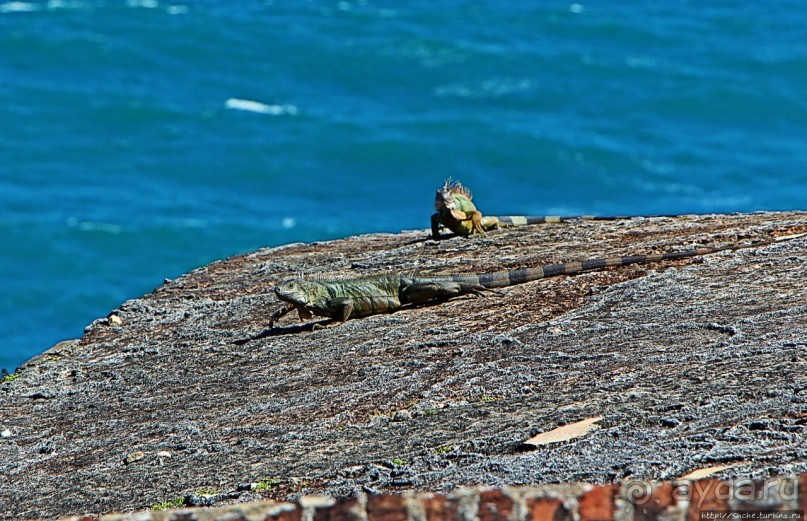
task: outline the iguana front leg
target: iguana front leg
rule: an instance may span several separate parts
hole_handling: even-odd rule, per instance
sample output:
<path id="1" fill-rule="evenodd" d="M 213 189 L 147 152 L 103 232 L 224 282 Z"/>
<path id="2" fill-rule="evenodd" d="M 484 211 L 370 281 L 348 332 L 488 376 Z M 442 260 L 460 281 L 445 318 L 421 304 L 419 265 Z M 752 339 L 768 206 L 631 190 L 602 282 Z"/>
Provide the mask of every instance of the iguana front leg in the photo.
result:
<path id="1" fill-rule="evenodd" d="M 440 240 L 439 227 L 441 224 L 451 229 L 460 235 L 466 236 L 475 233 L 485 233 L 486 228 L 483 225 L 484 220 L 489 218 L 483 218 L 481 212 L 475 211 L 465 212 L 457 210 L 452 210 L 448 218 L 451 222 L 443 222 L 439 213 L 436 213 L 431 216 L 431 226 L 432 238 L 436 240 Z M 464 227 L 459 229 L 451 223 L 463 223 L 471 220 L 471 225 L 470 230 Z"/>
<path id="2" fill-rule="evenodd" d="M 295 308 L 294 304 L 289 303 L 285 303 L 283 307 L 279 309 L 270 316 L 269 321 L 269 328 L 274 327 L 275 322 L 287 314 Z"/>
<path id="3" fill-rule="evenodd" d="M 485 233 L 486 229 L 482 226 L 483 218 L 482 213 L 476 210 L 465 212 L 457 210 L 452 210 L 451 214 L 456 220 L 461 222 L 466 221 L 471 221 L 471 229 L 469 234 L 478 233 Z"/>
<path id="4" fill-rule="evenodd" d="M 298 312 L 298 316 L 301 321 L 311 320 L 309 319 L 313 318 L 313 314 L 310 310 L 305 307 L 301 306 L 296 306 Z"/>
<path id="5" fill-rule="evenodd" d="M 431 227 L 432 237 L 435 241 L 440 239 L 439 229 L 440 223 L 440 213 L 434 213 L 431 217 Z"/>
<path id="6" fill-rule="evenodd" d="M 472 211 L 467 214 L 472 223 L 472 233 L 480 233 L 484 234 L 486 231 L 482 224 L 483 218 L 482 213 L 478 211 Z"/>
<path id="7" fill-rule="evenodd" d="M 314 315 L 306 308 L 302 306 L 296 306 L 291 303 L 286 303 L 283 307 L 279 309 L 270 316 L 269 321 L 269 328 L 274 327 L 275 322 L 296 308 L 301 321 L 310 320 Z"/>

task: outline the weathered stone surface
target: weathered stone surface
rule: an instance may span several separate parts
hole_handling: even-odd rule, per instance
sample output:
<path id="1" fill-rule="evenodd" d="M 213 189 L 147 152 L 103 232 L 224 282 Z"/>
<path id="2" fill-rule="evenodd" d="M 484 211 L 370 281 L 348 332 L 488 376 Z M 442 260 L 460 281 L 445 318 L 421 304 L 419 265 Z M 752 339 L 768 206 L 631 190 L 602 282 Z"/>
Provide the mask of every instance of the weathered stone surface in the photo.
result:
<path id="1" fill-rule="evenodd" d="M 448 491 L 462 485 L 495 486 L 565 482 L 613 483 L 622 479 L 673 479 L 698 468 L 733 464 L 718 476 L 762 478 L 807 471 L 807 239 L 671 263 L 613 269 L 510 287 L 499 296 L 461 299 L 309 331 L 288 316 L 271 332 L 264 321 L 277 302 L 270 291 L 277 280 L 293 272 L 349 275 L 383 270 L 490 271 L 616 254 L 643 253 L 752 240 L 807 230 L 806 213 L 763 213 L 538 226 L 502 231 L 467 240 L 423 241 L 426 231 L 356 237 L 338 241 L 269 249 L 211 264 L 166 284 L 148 296 L 126 302 L 112 314 L 120 319 L 94 321 L 80 341 L 62 343 L 23 366 L 17 379 L 0 385 L 0 428 L 15 435 L 0 439 L 0 518 L 21 518 L 131 511 L 200 494 L 229 503 L 267 498 L 287 500 L 314 493 L 346 497 L 362 492 L 417 490 Z M 517 449 L 530 436 L 568 423 L 602 415 L 598 429 L 578 439 L 525 452 Z M 496 519 L 510 507 L 492 493 L 484 516 Z M 461 508 L 460 496 L 445 505 L 435 500 L 427 510 Z"/>

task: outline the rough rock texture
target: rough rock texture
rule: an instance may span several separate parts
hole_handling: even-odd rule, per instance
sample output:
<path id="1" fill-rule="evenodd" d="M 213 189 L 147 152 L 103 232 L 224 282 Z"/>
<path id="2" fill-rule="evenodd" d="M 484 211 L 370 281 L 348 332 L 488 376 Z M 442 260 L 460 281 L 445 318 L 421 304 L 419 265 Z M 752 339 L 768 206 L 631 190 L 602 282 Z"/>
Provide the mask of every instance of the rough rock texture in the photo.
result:
<path id="1" fill-rule="evenodd" d="M 165 502 L 205 505 L 322 493 L 343 497 L 365 492 L 415 490 L 447 491 L 466 484 L 495 486 L 571 482 L 611 483 L 626 478 L 673 479 L 698 468 L 725 465 L 721 477 L 767 477 L 807 471 L 807 238 L 677 262 L 619 268 L 519 285 L 485 298 L 466 298 L 310 330 L 290 315 L 269 331 L 265 319 L 277 303 L 271 287 L 289 273 L 348 275 L 397 270 L 481 272 L 628 253 L 647 253 L 750 241 L 807 231 L 806 213 L 761 213 L 533 226 L 434 243 L 425 231 L 355 237 L 333 242 L 268 249 L 214 263 L 167 283 L 148 296 L 126 302 L 109 317 L 92 323 L 80 341 L 62 343 L 20 367 L 19 377 L 0 386 L 0 517 L 17 518 L 132 511 Z M 599 429 L 579 438 L 526 451 L 522 442 L 536 433 L 600 415 Z"/>

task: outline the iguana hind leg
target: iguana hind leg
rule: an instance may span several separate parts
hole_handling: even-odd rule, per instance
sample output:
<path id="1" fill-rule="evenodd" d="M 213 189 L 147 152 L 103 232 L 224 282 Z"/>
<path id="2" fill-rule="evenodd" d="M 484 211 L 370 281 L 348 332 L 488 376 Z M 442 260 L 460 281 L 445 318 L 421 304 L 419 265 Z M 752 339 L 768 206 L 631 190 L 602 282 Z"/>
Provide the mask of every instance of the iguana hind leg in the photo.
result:
<path id="1" fill-rule="evenodd" d="M 328 307 L 333 310 L 332 318 L 339 321 L 344 322 L 349 319 L 354 309 L 354 304 L 352 299 L 346 298 L 336 298 L 328 301 Z"/>
<path id="2" fill-rule="evenodd" d="M 493 229 L 498 229 L 502 226 L 498 218 L 494 216 L 485 216 L 481 217 L 480 224 L 481 228 L 486 231 L 495 230 Z"/>
<path id="3" fill-rule="evenodd" d="M 446 300 L 458 296 L 470 294 L 481 295 L 488 289 L 482 286 L 450 281 L 433 281 L 429 282 L 417 283 L 408 285 L 401 290 L 401 303 L 408 304 L 420 304 L 435 300 Z"/>

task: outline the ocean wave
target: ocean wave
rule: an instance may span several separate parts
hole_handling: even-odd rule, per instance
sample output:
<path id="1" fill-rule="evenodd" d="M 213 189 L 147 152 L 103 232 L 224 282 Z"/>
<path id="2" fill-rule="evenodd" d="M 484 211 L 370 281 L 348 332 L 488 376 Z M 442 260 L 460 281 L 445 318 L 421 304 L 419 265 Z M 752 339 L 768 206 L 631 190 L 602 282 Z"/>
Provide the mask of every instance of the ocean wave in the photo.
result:
<path id="1" fill-rule="evenodd" d="M 434 94 L 438 97 L 453 97 L 471 99 L 499 98 L 511 95 L 525 93 L 532 89 L 533 85 L 531 81 L 527 79 L 511 78 L 502 78 L 494 77 L 475 85 L 471 85 L 460 83 L 456 83 L 435 87 Z"/>
<path id="2" fill-rule="evenodd" d="M 224 105 L 226 109 L 252 112 L 269 115 L 296 115 L 299 111 L 295 105 L 285 104 L 280 105 L 276 104 L 271 105 L 252 100 L 236 98 L 230 98 L 226 100 Z"/>
<path id="3" fill-rule="evenodd" d="M 190 8 L 185 5 L 172 4 L 163 6 L 156 0 L 127 0 L 126 3 L 127 7 L 131 8 L 154 9 L 159 9 L 161 8 L 170 15 L 178 15 L 190 13 Z"/>
<path id="4" fill-rule="evenodd" d="M 68 227 L 79 229 L 77 230 L 88 232 L 97 232 L 106 233 L 114 235 L 118 235 L 123 231 L 123 227 L 119 225 L 111 223 L 92 221 L 81 221 L 74 217 L 70 217 L 67 221 Z"/>
<path id="5" fill-rule="evenodd" d="M 49 0 L 46 5 L 46 9 L 50 11 L 60 10 L 64 10 L 89 9 L 94 6 L 89 2 L 78 0 Z"/>
<path id="6" fill-rule="evenodd" d="M 0 3 L 0 14 L 5 13 L 20 13 L 44 11 L 81 10 L 89 10 L 104 7 L 104 2 L 95 2 L 84 0 L 49 0 L 43 4 L 38 3 L 19 1 L 12 1 Z M 126 0 L 125 5 L 130 8 L 153 9 L 163 8 L 168 14 L 175 15 L 188 14 L 190 11 L 189 7 L 185 5 L 173 4 L 162 6 L 158 0 Z"/>
<path id="7" fill-rule="evenodd" d="M 41 10 L 40 6 L 32 3 L 24 2 L 12 1 L 14 2 L 7 2 L 0 4 L 0 13 L 28 12 L 32 12 Z"/>
<path id="8" fill-rule="evenodd" d="M 138 8 L 155 9 L 159 7 L 159 3 L 155 0 L 127 0 L 126 3 L 127 7 L 134 8 Z"/>

